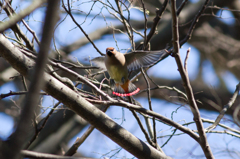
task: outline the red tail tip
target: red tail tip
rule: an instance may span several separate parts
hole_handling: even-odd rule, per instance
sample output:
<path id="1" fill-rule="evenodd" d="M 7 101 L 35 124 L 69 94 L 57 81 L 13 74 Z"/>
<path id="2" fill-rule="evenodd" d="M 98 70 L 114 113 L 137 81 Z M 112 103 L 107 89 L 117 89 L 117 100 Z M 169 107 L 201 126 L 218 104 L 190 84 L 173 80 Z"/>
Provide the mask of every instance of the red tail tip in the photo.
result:
<path id="1" fill-rule="evenodd" d="M 130 93 L 126 93 L 124 94 L 118 93 L 113 91 L 113 94 L 117 96 L 130 96 L 134 95 L 140 91 L 140 89 L 138 87 L 136 90 Z"/>

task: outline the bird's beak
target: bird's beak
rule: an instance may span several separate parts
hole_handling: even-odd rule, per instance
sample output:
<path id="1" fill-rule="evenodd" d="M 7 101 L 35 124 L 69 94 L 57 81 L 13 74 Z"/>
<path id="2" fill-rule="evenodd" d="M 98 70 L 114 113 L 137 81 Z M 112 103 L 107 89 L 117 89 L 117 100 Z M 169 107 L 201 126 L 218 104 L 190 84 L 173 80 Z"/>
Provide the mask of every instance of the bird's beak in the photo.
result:
<path id="1" fill-rule="evenodd" d="M 107 54 L 108 56 L 112 56 L 113 55 L 112 51 L 108 50 L 107 49 Z"/>

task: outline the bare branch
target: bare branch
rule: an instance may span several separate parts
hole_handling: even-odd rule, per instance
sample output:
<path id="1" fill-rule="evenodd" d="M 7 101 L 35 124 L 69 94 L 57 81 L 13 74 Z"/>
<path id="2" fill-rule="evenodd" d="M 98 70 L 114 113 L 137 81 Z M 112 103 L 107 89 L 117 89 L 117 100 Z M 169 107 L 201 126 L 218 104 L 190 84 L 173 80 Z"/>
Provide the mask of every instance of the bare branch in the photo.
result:
<path id="1" fill-rule="evenodd" d="M 39 128 L 38 127 L 37 125 L 36 127 L 35 134 L 31 139 L 25 148 L 26 149 L 30 148 L 29 147 L 34 141 L 38 136 L 43 128 L 44 128 L 49 118 L 53 113 L 54 112 L 56 107 L 58 107 L 58 105 L 62 102 L 57 102 L 59 103 L 56 103 L 48 114 L 45 118 L 43 122 Z"/>
<path id="2" fill-rule="evenodd" d="M 14 95 L 25 95 L 29 92 L 28 91 L 24 91 L 14 92 L 10 91 L 9 93 L 4 94 L 0 94 L 0 100 L 7 97 Z M 38 94 L 43 95 L 48 95 L 45 93 L 39 92 L 41 93 Z"/>
<path id="3" fill-rule="evenodd" d="M 123 13 L 121 7 L 119 3 L 119 0 L 115 0 L 116 6 L 117 4 L 119 14 L 122 20 L 122 22 L 127 32 L 132 45 L 132 49 L 135 50 L 135 44 L 133 35 L 132 31 L 133 32 L 130 28 L 132 27 L 128 27 L 131 25 L 125 20 L 125 16 L 124 18 Z"/>
<path id="4" fill-rule="evenodd" d="M 99 54 L 103 56 L 104 54 L 98 49 L 94 43 L 89 37 L 88 35 L 83 29 L 77 22 L 73 16 L 71 12 L 71 8 L 70 5 L 69 0 L 67 0 L 68 4 L 68 9 L 65 7 L 64 2 L 63 0 L 62 0 L 62 4 L 64 5 L 62 5 L 66 12 L 69 14 L 73 21 L 78 27 L 82 32 L 88 40 L 93 46 L 96 50 L 98 53 L 99 51 Z"/>
<path id="5" fill-rule="evenodd" d="M 183 0 L 181 4 L 177 10 L 177 15 L 178 17 L 180 13 L 188 1 L 189 0 Z"/>
<path id="6" fill-rule="evenodd" d="M 187 71 L 187 62 L 191 48 L 190 47 L 187 51 L 186 57 L 184 63 L 184 68 L 187 74 L 188 74 Z"/>
<path id="7" fill-rule="evenodd" d="M 220 122 L 226 112 L 230 107 L 231 109 L 231 107 L 234 103 L 238 95 L 239 91 L 240 83 L 236 86 L 236 88 L 235 92 L 234 92 L 232 97 L 229 101 L 224 107 L 218 116 L 213 124 L 207 128 L 206 129 L 207 132 L 215 128 L 216 128 L 216 127 Z"/>
<path id="8" fill-rule="evenodd" d="M 131 110 L 131 111 L 133 115 L 137 121 L 139 126 L 140 126 L 141 130 L 143 133 L 145 137 L 150 145 L 156 148 L 156 144 L 152 142 L 152 141 L 149 137 L 147 131 L 144 129 L 143 124 L 142 124 L 140 119 L 137 114 L 134 110 Z"/>
<path id="9" fill-rule="evenodd" d="M 31 13 L 36 9 L 41 6 L 41 5 L 47 1 L 48 0 L 35 0 L 32 4 L 25 9 L 21 11 L 17 14 L 16 14 L 9 19 L 9 20 L 5 22 L 0 24 L 0 33 L 1 33 L 7 29 L 14 25 L 18 22 L 20 21 L 25 17 Z"/>
<path id="10" fill-rule="evenodd" d="M 211 159 L 213 159 L 214 158 L 209 145 L 207 141 L 207 138 L 204 129 L 201 119 L 201 117 L 195 100 L 191 86 L 188 76 L 184 68 L 180 57 L 179 50 L 180 45 L 179 44 L 179 37 L 178 22 L 178 18 L 176 12 L 176 0 L 171 0 L 171 4 L 172 20 L 172 26 L 173 42 L 173 46 L 174 50 L 173 55 L 177 64 L 178 68 L 178 70 L 180 73 L 183 83 L 188 99 L 190 107 L 194 117 L 194 120 L 196 124 L 200 138 L 200 142 L 199 142 L 201 146 L 206 158 Z"/>
<path id="11" fill-rule="evenodd" d="M 81 137 L 82 138 L 77 138 L 75 142 L 70 148 L 64 155 L 65 156 L 70 156 L 74 155 L 77 151 L 77 150 L 81 144 L 85 141 L 90 134 L 91 134 L 95 127 L 91 125 L 87 130 Z"/>
<path id="12" fill-rule="evenodd" d="M 185 38 L 179 42 L 181 46 L 185 43 L 190 39 L 191 39 L 192 34 L 195 27 L 199 20 L 199 19 L 207 7 L 208 4 L 210 0 L 205 0 L 205 2 L 202 7 L 201 9 L 195 17 L 191 25 Z"/>
<path id="13" fill-rule="evenodd" d="M 67 156 L 69 157 L 63 156 L 50 154 L 37 152 L 30 151 L 26 150 L 22 150 L 21 153 L 24 157 L 38 159 L 87 159 L 84 157 L 85 158 L 81 157 L 71 157 Z M 89 159 L 91 159 L 90 157 Z"/>
<path id="14" fill-rule="evenodd" d="M 146 45 L 145 48 L 147 45 L 150 41 L 154 34 L 156 34 L 157 26 L 162 17 L 163 14 L 166 9 L 167 5 L 169 1 L 170 0 L 165 0 L 163 4 L 161 9 L 159 10 L 160 9 L 156 9 L 156 16 L 153 21 L 154 22 L 152 26 L 150 31 L 147 36 L 147 41 L 145 43 Z"/>
<path id="15" fill-rule="evenodd" d="M 148 98 L 149 108 L 152 112 L 153 111 L 151 101 L 150 86 L 150 85 L 148 81 L 145 73 L 142 67 L 141 70 L 141 71 L 147 84 L 147 92 Z M 151 137 L 156 145 L 157 145 L 156 136 L 155 118 L 153 118 L 153 125 L 154 125 L 153 129 L 154 133 L 149 135 L 151 136 Z"/>
<path id="16" fill-rule="evenodd" d="M 142 0 L 141 1 L 143 9 L 144 17 L 144 43 L 143 47 L 144 45 L 143 50 L 147 49 L 144 47 L 148 45 L 147 43 L 146 45 L 147 39 L 147 22 L 146 9 L 144 3 L 144 1 Z"/>

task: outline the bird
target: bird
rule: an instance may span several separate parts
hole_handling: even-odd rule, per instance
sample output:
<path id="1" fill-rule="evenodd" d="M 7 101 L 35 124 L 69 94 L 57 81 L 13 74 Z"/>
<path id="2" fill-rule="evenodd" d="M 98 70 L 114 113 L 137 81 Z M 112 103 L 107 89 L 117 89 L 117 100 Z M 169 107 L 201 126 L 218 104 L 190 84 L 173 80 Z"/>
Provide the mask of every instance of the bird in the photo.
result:
<path id="1" fill-rule="evenodd" d="M 137 87 L 129 80 L 128 75 L 130 71 L 136 70 L 141 68 L 142 67 L 148 67 L 153 65 L 157 63 L 167 52 L 166 50 L 152 51 L 137 51 L 126 53 L 121 53 L 117 51 L 114 47 L 110 47 L 106 48 L 106 54 L 105 56 L 97 57 L 91 60 L 93 64 L 94 65 L 101 68 L 101 69 L 106 70 L 115 83 L 115 87 L 113 93 L 114 95 L 119 96 L 130 96 L 134 95 L 140 91 L 141 90 Z"/>

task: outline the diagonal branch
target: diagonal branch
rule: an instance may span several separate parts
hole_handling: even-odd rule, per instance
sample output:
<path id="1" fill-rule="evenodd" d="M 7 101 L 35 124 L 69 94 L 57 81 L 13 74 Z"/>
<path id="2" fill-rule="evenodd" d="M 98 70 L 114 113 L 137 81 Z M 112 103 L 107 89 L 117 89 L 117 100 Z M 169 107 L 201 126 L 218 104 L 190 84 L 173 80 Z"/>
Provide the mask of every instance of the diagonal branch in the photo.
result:
<path id="1" fill-rule="evenodd" d="M 227 111 L 234 103 L 238 95 L 239 91 L 240 83 L 236 86 L 236 89 L 232 97 L 229 101 L 224 107 L 213 124 L 207 128 L 206 127 L 206 131 L 209 131 L 215 128 L 216 128 L 216 127 L 220 122 L 224 115 Z"/>
<path id="2" fill-rule="evenodd" d="M 41 6 L 41 5 L 47 1 L 48 0 L 35 0 L 32 4 L 25 9 L 21 11 L 13 16 L 7 21 L 3 23 L 0 24 L 0 33 L 2 33 L 2 32 L 16 24 L 16 23 L 20 21 L 25 17 L 31 13 L 36 9 Z"/>
<path id="3" fill-rule="evenodd" d="M 158 151 L 154 147 L 148 145 L 133 135 L 122 127 L 116 123 L 104 113 L 87 101 L 80 95 L 50 75 L 46 73 L 41 78 L 46 82 L 46 86 L 44 89 L 47 93 L 55 98 L 61 102 L 80 116 L 87 120 L 90 124 L 95 126 L 96 128 L 126 150 L 138 158 L 150 158 L 157 159 L 162 158 L 166 159 L 171 157 L 167 156 Z M 7 60 L 11 65 L 23 75 L 29 77 L 29 67 L 34 65 L 34 62 L 29 58 L 23 54 L 10 42 L 0 34 L 0 52 L 1 56 Z M 90 82 L 87 82 L 87 78 L 83 77 L 80 78 L 80 75 L 76 73 L 76 76 L 79 76 L 79 80 L 86 82 L 95 90 L 106 98 L 116 102 L 118 101 L 113 99 L 103 92 Z"/>
<path id="4" fill-rule="evenodd" d="M 194 29 L 196 26 L 196 25 L 198 22 L 201 16 L 207 7 L 208 4 L 210 0 L 206 0 L 201 9 L 195 17 L 192 23 L 191 24 L 191 25 L 186 36 L 183 40 L 180 41 L 180 44 L 181 46 L 185 43 L 190 39 L 191 39 L 192 34 Z"/>
<path id="5" fill-rule="evenodd" d="M 69 0 L 67 1 L 68 3 L 68 9 L 65 7 L 64 2 L 63 0 L 62 0 L 62 4 L 64 5 L 62 5 L 66 12 L 69 14 L 73 21 L 78 27 L 82 32 L 88 40 L 93 46 L 96 50 L 98 53 L 99 51 L 99 54 L 103 56 L 104 54 L 98 49 L 94 43 L 89 37 L 88 35 L 83 29 L 77 22 L 73 16 L 71 12 L 71 8 L 70 5 Z"/>
<path id="6" fill-rule="evenodd" d="M 170 0 L 165 0 L 163 4 L 161 9 L 159 10 L 158 8 L 156 11 L 156 16 L 153 21 L 154 22 L 149 33 L 148 33 L 146 42 L 145 43 L 145 49 L 147 45 L 150 41 L 153 36 L 156 32 L 157 28 L 157 26 L 162 17 L 163 14 L 166 9 L 167 5 L 169 1 Z"/>

